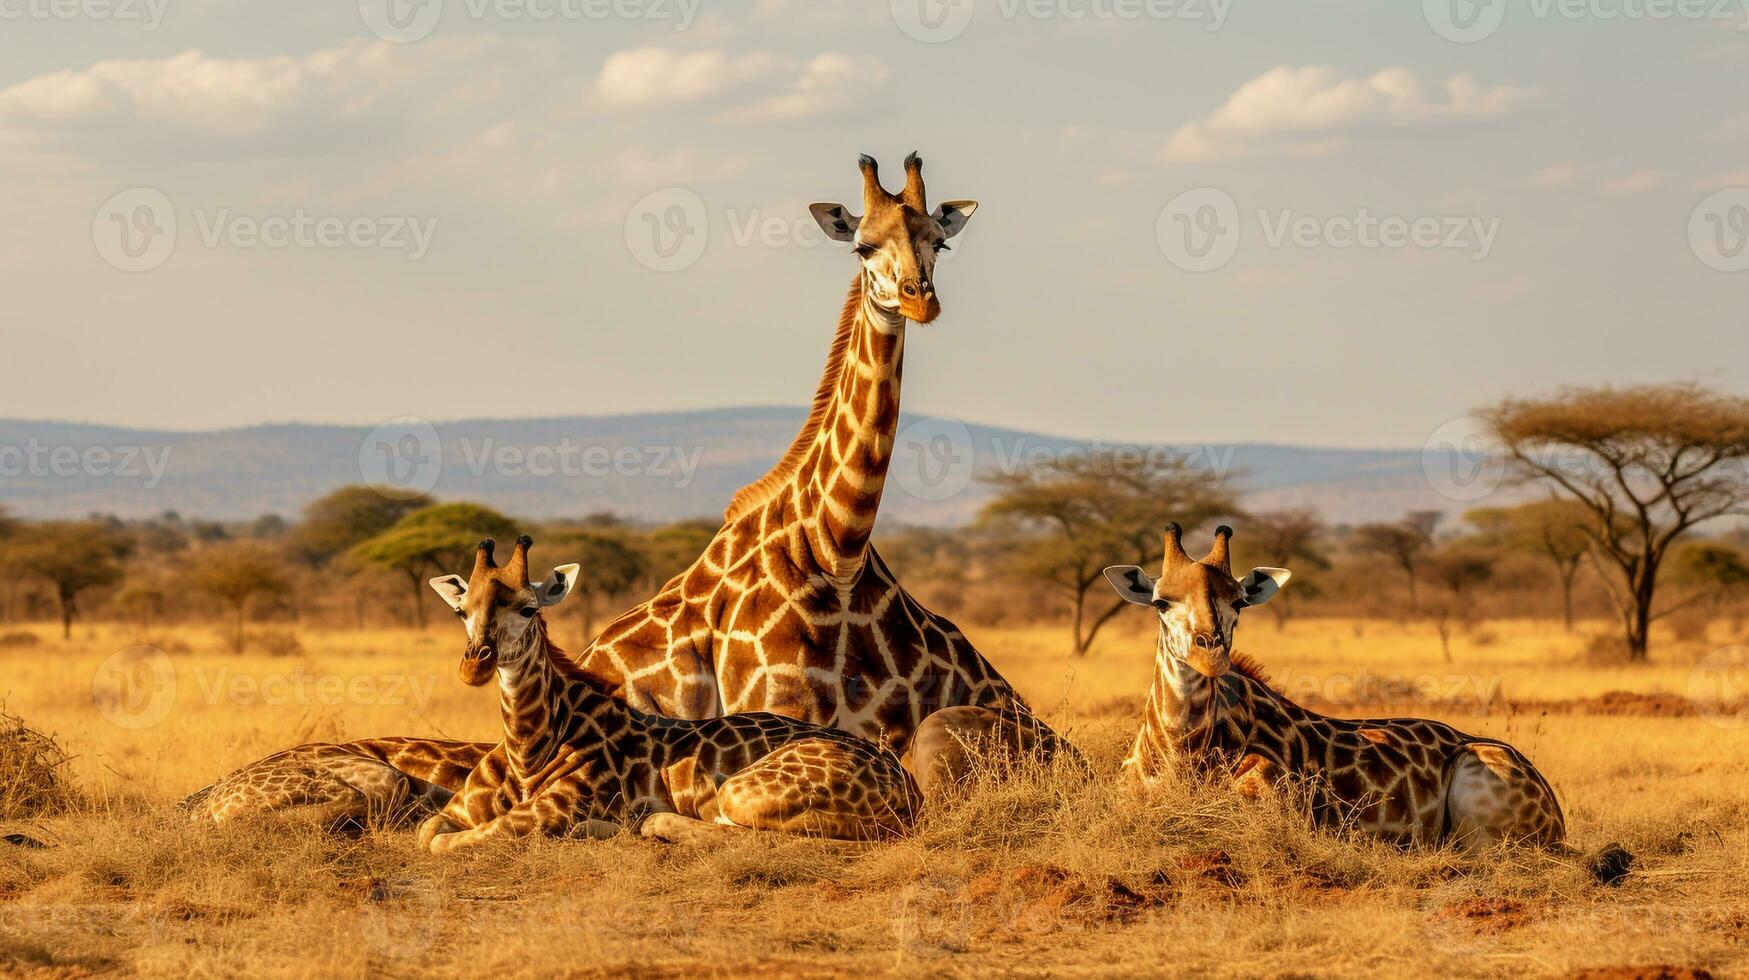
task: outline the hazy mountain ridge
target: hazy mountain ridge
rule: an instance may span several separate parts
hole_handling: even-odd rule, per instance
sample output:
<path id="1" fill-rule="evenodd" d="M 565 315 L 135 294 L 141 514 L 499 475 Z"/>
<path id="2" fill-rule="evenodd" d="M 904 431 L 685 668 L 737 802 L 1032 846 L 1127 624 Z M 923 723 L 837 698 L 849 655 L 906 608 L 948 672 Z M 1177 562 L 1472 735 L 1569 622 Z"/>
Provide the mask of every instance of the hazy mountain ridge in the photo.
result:
<path id="1" fill-rule="evenodd" d="M 30 517 L 74 517 L 97 511 L 138 518 L 169 510 L 210 519 L 241 520 L 267 513 L 295 515 L 307 501 L 344 484 L 389 480 L 427 490 L 441 499 L 473 499 L 522 518 L 548 519 L 608 510 L 649 521 L 718 516 L 735 490 L 763 475 L 789 445 L 805 413 L 801 407 L 753 407 L 686 412 L 362 426 L 275 424 L 201 433 L 73 423 L 0 420 L 0 504 Z M 1168 451 L 1225 474 L 1243 490 L 1249 507 L 1310 506 L 1337 522 L 1387 519 L 1416 508 L 1460 510 L 1463 505 L 1437 494 L 1423 475 L 1421 451 L 1332 449 L 1262 444 L 1168 444 Z M 882 513 L 894 521 L 944 525 L 967 523 L 990 494 L 980 478 L 1022 464 L 1037 453 L 1051 455 L 1108 444 L 907 414 Z"/>

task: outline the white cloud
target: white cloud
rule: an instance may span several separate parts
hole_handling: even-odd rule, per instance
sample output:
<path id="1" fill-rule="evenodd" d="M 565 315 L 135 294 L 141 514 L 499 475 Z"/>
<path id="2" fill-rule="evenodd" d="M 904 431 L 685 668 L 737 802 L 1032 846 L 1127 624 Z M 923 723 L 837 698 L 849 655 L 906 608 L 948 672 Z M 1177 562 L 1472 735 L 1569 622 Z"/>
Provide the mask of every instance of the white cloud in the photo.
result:
<path id="1" fill-rule="evenodd" d="M 1660 185 L 1664 179 L 1664 174 L 1656 170 L 1645 169 L 1633 172 L 1606 180 L 1600 186 L 1605 193 L 1626 195 L 1646 192 Z"/>
<path id="2" fill-rule="evenodd" d="M 1482 87 L 1470 74 L 1453 75 L 1444 82 L 1442 95 L 1430 95 L 1407 68 L 1387 68 L 1364 78 L 1342 78 L 1329 66 L 1292 67 L 1283 65 L 1245 83 L 1208 116 L 1183 124 L 1171 135 L 1160 155 L 1166 162 L 1187 163 L 1246 155 L 1260 148 L 1326 153 L 1336 148 L 1344 134 L 1368 127 L 1412 127 L 1473 122 L 1502 116 L 1529 96 L 1525 90 L 1504 86 Z"/>
<path id="3" fill-rule="evenodd" d="M 479 42 L 433 42 L 412 55 L 388 43 L 356 41 L 301 57 L 283 56 L 238 59 L 216 58 L 192 49 L 167 58 L 98 61 L 86 68 L 45 73 L 0 91 L 0 119 L 38 128 L 65 126 L 85 121 L 123 118 L 224 135 L 244 135 L 264 131 L 296 109 L 320 108 L 333 117 L 352 117 L 367 111 L 384 92 L 480 51 Z"/>
<path id="4" fill-rule="evenodd" d="M 1579 169 L 1571 163 L 1556 163 L 1545 167 L 1531 178 L 1530 182 L 1531 186 L 1546 188 L 1565 186 L 1572 183 L 1579 176 Z"/>
<path id="5" fill-rule="evenodd" d="M 833 53 L 823 53 L 812 58 L 804 67 L 800 75 L 782 91 L 752 104 L 730 112 L 732 119 L 783 121 L 808 118 L 847 106 L 884 84 L 890 75 L 888 67 L 878 59 Z"/>
<path id="6" fill-rule="evenodd" d="M 683 52 L 657 47 L 642 47 L 616 52 L 608 57 L 592 87 L 595 102 L 606 108 L 621 110 L 695 102 L 715 97 L 735 87 L 778 70 L 782 65 L 781 59 L 761 51 L 734 58 L 719 49 Z"/>

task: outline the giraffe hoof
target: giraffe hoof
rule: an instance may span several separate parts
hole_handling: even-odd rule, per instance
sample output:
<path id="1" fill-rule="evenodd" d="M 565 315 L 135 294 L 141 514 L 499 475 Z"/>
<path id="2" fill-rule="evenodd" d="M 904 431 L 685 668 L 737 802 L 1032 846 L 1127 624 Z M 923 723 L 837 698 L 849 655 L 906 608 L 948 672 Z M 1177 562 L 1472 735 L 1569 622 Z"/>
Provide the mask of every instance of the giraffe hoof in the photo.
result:
<path id="1" fill-rule="evenodd" d="M 418 834 L 419 849 L 441 854 L 440 845 L 442 836 L 455 833 L 460 829 L 440 813 L 427 819 L 420 827 Z M 446 846 L 441 850 L 447 850 Z"/>

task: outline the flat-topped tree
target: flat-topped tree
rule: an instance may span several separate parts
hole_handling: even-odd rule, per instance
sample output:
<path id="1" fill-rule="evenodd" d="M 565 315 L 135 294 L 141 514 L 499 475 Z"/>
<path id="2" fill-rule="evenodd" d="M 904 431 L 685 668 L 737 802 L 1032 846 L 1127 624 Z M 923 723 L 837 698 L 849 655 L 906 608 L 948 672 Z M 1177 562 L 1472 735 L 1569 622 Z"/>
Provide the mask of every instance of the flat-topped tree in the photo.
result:
<path id="1" fill-rule="evenodd" d="M 71 639 L 71 625 L 78 615 L 78 598 L 87 590 L 110 586 L 120 581 L 122 574 L 120 560 L 130 552 L 131 542 L 109 524 L 99 521 L 69 522 L 54 521 L 23 525 L 14 536 L 4 543 L 3 558 L 13 573 L 45 580 L 53 587 L 63 627 L 63 638 Z"/>
<path id="2" fill-rule="evenodd" d="M 386 531 L 354 546 L 348 554 L 361 562 L 398 572 L 407 577 L 412 589 L 412 612 L 416 628 L 424 627 L 422 598 L 427 577 L 466 559 L 481 537 L 511 536 L 516 528 L 508 518 L 489 508 L 469 503 L 447 503 L 426 507 L 404 516 Z"/>
<path id="3" fill-rule="evenodd" d="M 1628 658 L 1637 662 L 1647 659 L 1651 624 L 1673 610 L 1656 608 L 1658 576 L 1673 546 L 1693 528 L 1726 516 L 1749 514 L 1749 399 L 1717 392 L 1690 382 L 1622 387 L 1567 388 L 1543 399 L 1509 399 L 1482 413 L 1495 427 L 1520 480 L 1552 488 L 1557 494 L 1585 506 L 1592 519 L 1583 527 L 1623 623 Z"/>

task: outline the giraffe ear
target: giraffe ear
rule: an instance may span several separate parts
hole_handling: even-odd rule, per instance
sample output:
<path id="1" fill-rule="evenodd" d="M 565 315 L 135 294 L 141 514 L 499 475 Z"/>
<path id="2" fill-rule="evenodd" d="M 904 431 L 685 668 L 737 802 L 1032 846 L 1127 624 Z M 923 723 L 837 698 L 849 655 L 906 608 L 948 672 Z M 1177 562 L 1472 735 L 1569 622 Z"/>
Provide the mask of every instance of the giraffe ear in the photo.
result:
<path id="1" fill-rule="evenodd" d="M 1242 607 L 1249 607 L 1263 604 L 1275 595 L 1291 579 L 1291 573 L 1288 569 L 1268 567 L 1258 567 L 1249 572 L 1240 582 L 1242 597 L 1239 603 Z"/>
<path id="2" fill-rule="evenodd" d="M 828 238 L 834 241 L 849 243 L 854 241 L 856 232 L 861 220 L 859 216 L 850 214 L 844 205 L 833 203 L 816 203 L 809 206 L 810 212 Z"/>
<path id="3" fill-rule="evenodd" d="M 1154 605 L 1154 592 L 1155 582 L 1138 565 L 1110 566 L 1103 571 L 1105 576 L 1119 596 L 1126 601 L 1135 604 L 1149 606 Z"/>
<path id="4" fill-rule="evenodd" d="M 932 216 L 942 227 L 946 238 L 953 238 L 965 227 L 979 206 L 977 201 L 946 201 L 939 205 Z"/>
<path id="5" fill-rule="evenodd" d="M 535 590 L 539 604 L 544 607 L 556 605 L 567 597 L 575 586 L 580 573 L 580 564 L 573 563 L 556 567 L 546 580 L 536 586 Z"/>
<path id="6" fill-rule="evenodd" d="M 454 611 L 461 612 L 467 589 L 467 583 L 460 576 L 451 574 L 429 580 L 429 584 Z"/>

